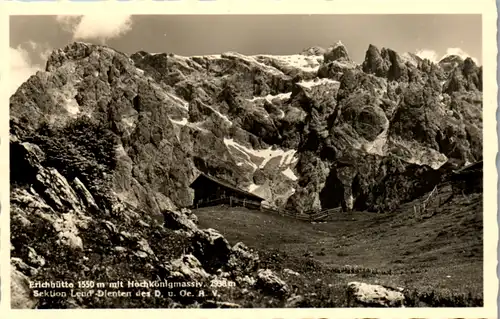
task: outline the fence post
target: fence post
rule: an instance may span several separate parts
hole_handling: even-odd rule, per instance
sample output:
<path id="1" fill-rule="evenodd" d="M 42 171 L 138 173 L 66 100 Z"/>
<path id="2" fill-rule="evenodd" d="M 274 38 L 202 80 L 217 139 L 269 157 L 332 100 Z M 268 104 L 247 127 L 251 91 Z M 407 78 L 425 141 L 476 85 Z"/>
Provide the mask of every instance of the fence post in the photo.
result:
<path id="1" fill-rule="evenodd" d="M 245 197 L 243 200 L 243 207 L 245 207 Z"/>
<path id="2" fill-rule="evenodd" d="M 230 207 L 232 207 L 232 196 L 230 196 Z"/>

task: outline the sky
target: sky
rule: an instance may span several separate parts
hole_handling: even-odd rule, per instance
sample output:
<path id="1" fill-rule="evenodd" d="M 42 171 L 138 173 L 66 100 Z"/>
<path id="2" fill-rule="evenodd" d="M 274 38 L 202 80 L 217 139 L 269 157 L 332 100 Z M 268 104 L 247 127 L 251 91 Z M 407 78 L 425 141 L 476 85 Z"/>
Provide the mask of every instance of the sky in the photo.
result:
<path id="1" fill-rule="evenodd" d="M 153 53 L 162 52 L 188 56 L 195 55 L 218 54 L 232 50 L 246 55 L 263 54 L 296 54 L 309 47 L 317 45 L 326 48 L 338 41 L 343 43 L 354 61 L 362 63 L 369 43 L 381 48 L 390 48 L 400 53 L 410 52 L 437 62 L 448 53 L 469 56 L 481 64 L 482 60 L 482 28 L 481 15 L 421 15 L 403 14 L 381 15 L 169 15 L 116 15 L 102 13 L 91 16 L 10 16 L 10 55 L 11 93 L 31 75 L 45 68 L 45 63 L 52 50 L 63 47 L 69 43 L 79 41 L 106 45 L 129 55 L 141 50 Z"/>

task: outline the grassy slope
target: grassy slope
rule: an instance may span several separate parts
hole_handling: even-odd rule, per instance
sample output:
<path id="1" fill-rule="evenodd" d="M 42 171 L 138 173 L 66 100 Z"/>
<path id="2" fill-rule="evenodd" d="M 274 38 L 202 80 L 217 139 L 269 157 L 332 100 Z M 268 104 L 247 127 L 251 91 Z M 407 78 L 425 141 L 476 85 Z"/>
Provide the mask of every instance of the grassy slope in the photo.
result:
<path id="1" fill-rule="evenodd" d="M 280 257 L 274 261 L 281 264 L 276 268 L 287 267 L 296 270 L 313 279 L 318 278 L 337 286 L 353 280 L 405 287 L 422 291 L 434 290 L 443 295 L 453 293 L 466 294 L 471 293 L 473 297 L 482 298 L 483 281 L 482 276 L 482 213 L 483 207 L 481 194 L 474 194 L 466 196 L 457 196 L 450 202 L 439 207 L 439 198 L 443 201 L 450 193 L 451 189 L 445 188 L 431 198 L 430 207 L 423 214 L 416 214 L 412 206 L 422 202 L 422 199 L 403 205 L 397 212 L 389 214 L 377 214 L 360 212 L 334 215 L 328 223 L 320 224 L 311 224 L 276 215 L 239 208 L 227 208 L 216 207 L 206 208 L 195 211 L 199 218 L 201 227 L 212 227 L 219 230 L 230 242 L 243 241 L 249 246 L 261 251 L 265 258 L 272 258 L 275 251 Z M 319 264 L 321 269 L 313 274 L 308 274 L 304 264 Z M 358 271 L 350 271 L 346 265 L 359 266 Z"/>

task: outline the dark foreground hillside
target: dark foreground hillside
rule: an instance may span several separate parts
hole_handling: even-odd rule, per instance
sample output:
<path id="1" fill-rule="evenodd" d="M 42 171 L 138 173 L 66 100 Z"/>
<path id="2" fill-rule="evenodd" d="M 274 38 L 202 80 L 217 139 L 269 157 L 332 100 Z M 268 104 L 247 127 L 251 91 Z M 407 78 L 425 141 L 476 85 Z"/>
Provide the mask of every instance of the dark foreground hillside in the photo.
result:
<path id="1" fill-rule="evenodd" d="M 458 192 L 450 199 L 453 190 L 448 186 L 403 205 L 395 212 L 386 214 L 364 213 L 339 213 L 323 224 L 311 224 L 292 219 L 245 209 L 217 207 L 202 209 L 193 214 L 188 210 L 173 211 L 165 210 L 163 218 L 100 194 L 99 190 L 106 189 L 106 180 L 96 189 L 89 191 L 81 181 L 88 174 L 105 174 L 82 148 L 79 153 L 87 154 L 86 166 L 70 166 L 79 156 L 66 153 L 66 168 L 71 168 L 81 176 L 70 181 L 53 168 L 43 166 L 50 160 L 56 168 L 62 159 L 53 157 L 51 146 L 45 146 L 45 152 L 35 144 L 17 141 L 14 136 L 11 140 L 11 155 L 18 169 L 11 170 L 11 219 L 12 305 L 16 308 L 231 307 L 344 307 L 349 305 L 346 295 L 347 283 L 361 282 L 405 289 L 404 304 L 408 306 L 480 306 L 482 302 L 482 193 L 465 194 Z M 31 287 L 30 282 L 73 283 L 77 287 Z M 88 130 L 74 131 L 73 139 L 93 128 L 89 123 L 79 123 Z M 155 287 L 164 282 L 180 283 L 181 287 Z M 378 306 L 390 304 L 361 301 L 357 305 Z M 146 286 L 127 286 L 128 282 L 153 282 Z M 89 282 L 103 284 L 103 288 L 86 286 Z M 57 133 L 53 132 L 52 143 L 58 144 Z M 191 287 L 189 283 L 199 283 L 200 287 Z M 425 209 L 421 209 L 424 201 L 428 201 Z"/>

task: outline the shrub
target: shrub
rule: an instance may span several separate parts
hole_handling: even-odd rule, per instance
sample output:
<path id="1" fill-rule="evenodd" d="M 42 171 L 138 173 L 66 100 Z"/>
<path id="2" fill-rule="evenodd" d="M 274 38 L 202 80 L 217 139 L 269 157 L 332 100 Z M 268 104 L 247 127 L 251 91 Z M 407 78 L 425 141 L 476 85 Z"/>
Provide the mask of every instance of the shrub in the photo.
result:
<path id="1" fill-rule="evenodd" d="M 472 293 L 465 294 L 461 293 L 446 293 L 435 291 L 431 291 L 419 292 L 414 289 L 408 289 L 404 291 L 405 299 L 405 305 L 408 307 L 481 307 L 483 306 L 483 300 L 482 296 L 473 296 Z"/>
<path id="2" fill-rule="evenodd" d="M 87 187 L 99 204 L 109 208 L 110 203 L 109 194 L 109 188 L 111 180 L 111 175 L 116 166 L 116 152 L 117 138 L 105 125 L 87 117 L 83 116 L 70 122 L 62 128 L 54 127 L 44 122 L 27 141 L 38 144 L 47 156 L 43 165 L 55 168 L 71 182 L 76 178 L 80 179 Z"/>

